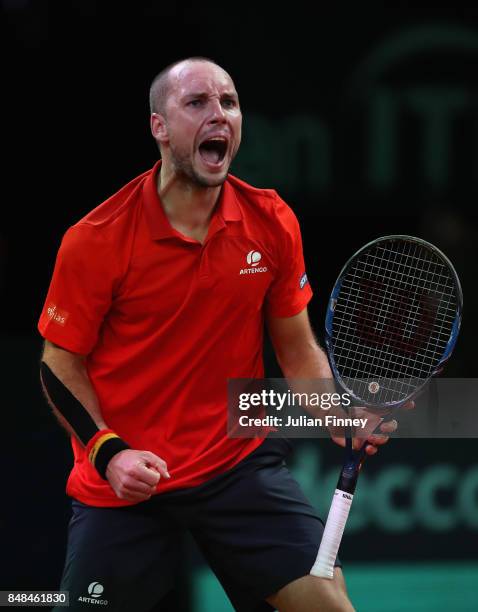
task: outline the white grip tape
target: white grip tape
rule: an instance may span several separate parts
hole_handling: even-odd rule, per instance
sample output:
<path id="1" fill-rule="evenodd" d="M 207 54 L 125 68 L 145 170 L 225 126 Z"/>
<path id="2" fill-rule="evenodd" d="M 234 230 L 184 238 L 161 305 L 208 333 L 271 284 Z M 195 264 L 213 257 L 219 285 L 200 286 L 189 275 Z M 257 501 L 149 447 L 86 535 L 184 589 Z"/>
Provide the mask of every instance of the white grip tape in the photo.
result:
<path id="1" fill-rule="evenodd" d="M 353 495 L 336 489 L 334 494 L 321 542 L 316 560 L 309 574 L 316 576 L 331 579 L 333 578 L 334 566 L 336 558 L 353 499 Z"/>

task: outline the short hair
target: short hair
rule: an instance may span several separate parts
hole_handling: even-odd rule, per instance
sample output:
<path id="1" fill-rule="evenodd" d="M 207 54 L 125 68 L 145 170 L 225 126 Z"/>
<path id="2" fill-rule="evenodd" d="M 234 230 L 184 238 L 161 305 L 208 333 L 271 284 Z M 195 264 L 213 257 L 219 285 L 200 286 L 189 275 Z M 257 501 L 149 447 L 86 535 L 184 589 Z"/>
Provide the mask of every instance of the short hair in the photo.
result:
<path id="1" fill-rule="evenodd" d="M 150 112 L 164 114 L 165 112 L 166 101 L 169 89 L 169 74 L 174 67 L 184 62 L 208 62 L 213 64 L 219 66 L 214 60 L 207 57 L 197 56 L 191 56 L 171 63 L 155 76 L 151 84 L 149 92 L 149 98 Z"/>

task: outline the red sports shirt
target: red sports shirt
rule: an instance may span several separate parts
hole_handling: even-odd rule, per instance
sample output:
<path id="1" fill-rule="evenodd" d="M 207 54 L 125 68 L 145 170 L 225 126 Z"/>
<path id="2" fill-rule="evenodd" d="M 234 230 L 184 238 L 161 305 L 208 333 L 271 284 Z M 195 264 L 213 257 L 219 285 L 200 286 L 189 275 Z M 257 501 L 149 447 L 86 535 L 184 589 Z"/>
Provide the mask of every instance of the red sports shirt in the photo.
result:
<path id="1" fill-rule="evenodd" d="M 289 317 L 301 312 L 313 294 L 306 279 L 299 225 L 292 211 L 273 190 L 256 189 L 230 175 L 225 182 L 204 245 L 173 230 L 164 212 L 155 186 L 160 161 L 152 169 L 133 180 L 67 231 L 60 246 L 51 283 L 39 323 L 39 331 L 46 339 L 74 353 L 87 355 L 87 371 L 97 394 L 105 422 L 133 448 L 151 451 L 166 460 L 172 479 L 159 481 L 158 492 L 195 486 L 234 466 L 261 444 L 262 439 L 227 438 L 227 378 L 263 378 L 263 316 Z M 132 504 L 116 497 L 108 482 L 101 479 L 76 439 L 72 438 L 75 462 L 67 484 L 68 494 L 84 503 L 97 506 L 119 506 Z"/>

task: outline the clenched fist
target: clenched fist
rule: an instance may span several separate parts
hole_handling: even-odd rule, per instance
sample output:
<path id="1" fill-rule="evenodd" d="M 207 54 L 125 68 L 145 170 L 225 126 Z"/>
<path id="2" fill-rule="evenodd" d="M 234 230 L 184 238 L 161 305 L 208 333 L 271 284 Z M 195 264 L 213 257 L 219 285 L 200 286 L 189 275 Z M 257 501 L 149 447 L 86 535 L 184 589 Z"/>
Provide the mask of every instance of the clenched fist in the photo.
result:
<path id="1" fill-rule="evenodd" d="M 118 453 L 110 460 L 106 472 L 106 476 L 117 497 L 130 501 L 140 502 L 149 499 L 155 491 L 161 477 L 169 479 L 170 475 L 168 472 L 166 462 L 152 452 L 127 449 Z"/>

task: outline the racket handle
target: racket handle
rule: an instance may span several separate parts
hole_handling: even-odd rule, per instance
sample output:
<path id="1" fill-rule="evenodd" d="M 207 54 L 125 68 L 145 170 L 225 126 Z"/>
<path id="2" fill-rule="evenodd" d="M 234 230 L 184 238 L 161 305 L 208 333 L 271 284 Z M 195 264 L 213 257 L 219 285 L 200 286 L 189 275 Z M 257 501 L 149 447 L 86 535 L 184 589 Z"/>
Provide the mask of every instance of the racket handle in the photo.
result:
<path id="1" fill-rule="evenodd" d="M 348 493 L 336 488 L 333 498 L 316 560 L 310 572 L 311 575 L 331 579 L 333 578 L 334 566 L 337 554 L 353 500 L 353 494 Z"/>

